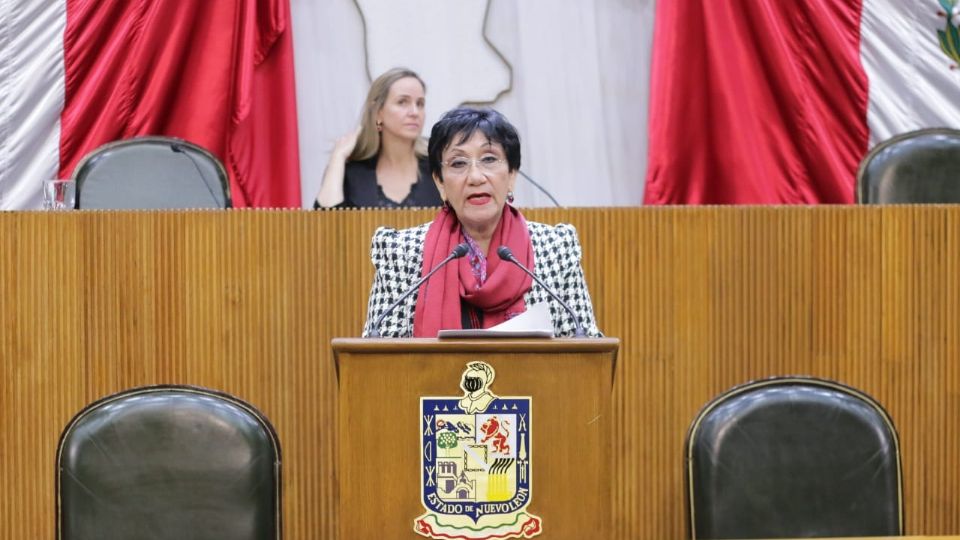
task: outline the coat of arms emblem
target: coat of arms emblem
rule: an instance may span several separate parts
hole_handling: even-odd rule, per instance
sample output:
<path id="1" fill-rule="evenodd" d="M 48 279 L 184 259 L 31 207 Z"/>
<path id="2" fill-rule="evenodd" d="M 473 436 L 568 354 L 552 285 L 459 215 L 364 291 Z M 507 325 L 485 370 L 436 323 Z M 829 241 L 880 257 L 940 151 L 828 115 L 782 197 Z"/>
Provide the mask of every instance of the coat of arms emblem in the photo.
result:
<path id="1" fill-rule="evenodd" d="M 541 519 L 525 511 L 532 498 L 531 462 L 532 458 L 532 401 L 530 397 L 500 397 L 490 391 L 495 375 L 494 369 L 488 363 L 477 361 L 468 363 L 460 381 L 463 396 L 421 397 L 421 501 L 428 512 L 415 519 L 414 530 L 425 537 L 439 539 L 485 540 L 534 537 L 542 531 Z"/>
<path id="2" fill-rule="evenodd" d="M 960 31 L 957 30 L 960 25 L 960 3 L 956 0 L 938 0 L 943 11 L 938 12 L 938 15 L 946 19 L 946 26 L 943 31 L 937 30 L 940 47 L 943 52 L 958 64 L 951 65 L 951 69 L 955 69 L 960 62 Z"/>

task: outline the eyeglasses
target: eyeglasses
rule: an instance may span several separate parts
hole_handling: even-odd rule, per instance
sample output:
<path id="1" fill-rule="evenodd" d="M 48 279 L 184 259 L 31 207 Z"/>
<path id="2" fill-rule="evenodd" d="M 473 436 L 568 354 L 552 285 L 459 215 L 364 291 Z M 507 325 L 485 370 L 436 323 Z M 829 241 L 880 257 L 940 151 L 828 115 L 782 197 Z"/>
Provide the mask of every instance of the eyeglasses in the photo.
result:
<path id="1" fill-rule="evenodd" d="M 471 164 L 475 165 L 481 172 L 488 173 L 496 173 L 502 170 L 506 160 L 498 158 L 494 156 L 487 155 L 477 159 L 470 159 L 462 157 L 456 157 L 441 163 L 452 176 L 465 176 L 469 171 Z"/>

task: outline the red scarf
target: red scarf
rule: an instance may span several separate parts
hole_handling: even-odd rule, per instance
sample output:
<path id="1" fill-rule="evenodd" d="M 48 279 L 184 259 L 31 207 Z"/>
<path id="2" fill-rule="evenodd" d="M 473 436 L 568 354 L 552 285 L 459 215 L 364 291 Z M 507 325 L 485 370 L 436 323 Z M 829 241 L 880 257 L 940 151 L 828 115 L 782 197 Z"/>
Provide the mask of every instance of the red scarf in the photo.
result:
<path id="1" fill-rule="evenodd" d="M 532 270 L 534 262 L 533 250 L 525 220 L 519 211 L 506 204 L 501 219 L 490 240 L 487 261 L 487 280 L 477 289 L 477 282 L 466 256 L 456 261 L 452 261 L 428 280 L 420 289 L 414 315 L 414 337 L 436 337 L 440 329 L 461 329 L 461 300 L 483 312 L 483 328 L 489 328 L 525 311 L 524 295 L 532 286 L 532 279 L 513 264 L 500 259 L 495 251 L 502 245 L 508 246 L 521 264 Z M 426 234 L 421 276 L 427 273 L 450 254 L 454 247 L 464 241 L 459 220 L 449 208 L 443 207 L 433 221 Z"/>

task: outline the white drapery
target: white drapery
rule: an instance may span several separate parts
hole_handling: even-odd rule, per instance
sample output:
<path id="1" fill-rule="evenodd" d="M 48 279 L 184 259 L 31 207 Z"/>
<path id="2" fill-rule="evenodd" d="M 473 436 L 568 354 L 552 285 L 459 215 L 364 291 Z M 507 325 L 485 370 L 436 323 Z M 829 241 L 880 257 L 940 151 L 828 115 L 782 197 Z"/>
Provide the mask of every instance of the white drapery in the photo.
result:
<path id="1" fill-rule="evenodd" d="M 63 1 L 52 2 L 13 0 L 0 1 L 0 210 L 36 209 L 41 206 L 42 180 L 55 178 L 59 167 L 60 115 L 64 101 L 64 71 L 62 37 L 66 23 L 66 7 Z"/>
<path id="2" fill-rule="evenodd" d="M 897 134 L 928 127 L 941 127 L 960 128 L 960 75 L 948 56 L 939 47 L 936 31 L 944 28 L 946 19 L 937 0 L 928 0 L 924 2 L 904 3 L 900 0 L 864 0 L 862 9 L 861 58 L 870 83 L 870 98 L 868 104 L 868 126 L 870 130 L 870 147 Z"/>
<path id="3" fill-rule="evenodd" d="M 516 125 L 522 138 L 523 170 L 544 185 L 564 206 L 635 205 L 642 201 L 646 156 L 646 126 L 650 52 L 655 0 L 410 0 L 290 0 L 292 12 L 304 207 L 311 207 L 334 139 L 356 125 L 369 82 L 366 60 L 383 63 L 409 57 L 409 64 L 419 64 L 428 85 L 428 123 L 462 100 L 494 99 L 506 85 L 511 88 L 492 104 Z M 64 101 L 63 35 L 66 22 L 66 0 L 0 0 L 0 210 L 39 209 L 42 180 L 53 178 L 59 169 L 60 115 Z M 548 206 L 553 203 L 520 178 L 516 195 L 521 206 Z M 379 11 L 369 16 L 370 32 L 365 32 L 360 7 Z M 478 19 L 487 11 L 486 24 Z"/>

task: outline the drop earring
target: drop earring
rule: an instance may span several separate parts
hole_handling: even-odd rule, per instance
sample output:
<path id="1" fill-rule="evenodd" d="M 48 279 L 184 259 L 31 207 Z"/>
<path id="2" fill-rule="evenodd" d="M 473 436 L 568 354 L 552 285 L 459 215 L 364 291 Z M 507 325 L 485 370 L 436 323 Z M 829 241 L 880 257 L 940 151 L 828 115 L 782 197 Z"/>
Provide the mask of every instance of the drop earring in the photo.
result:
<path id="1" fill-rule="evenodd" d="M 508 191 L 506 198 L 508 203 L 513 204 L 513 203 L 515 199 L 514 193 L 512 191 Z"/>

